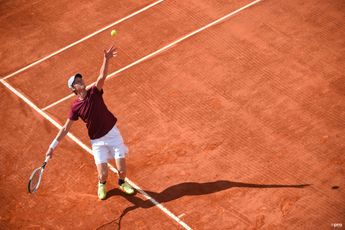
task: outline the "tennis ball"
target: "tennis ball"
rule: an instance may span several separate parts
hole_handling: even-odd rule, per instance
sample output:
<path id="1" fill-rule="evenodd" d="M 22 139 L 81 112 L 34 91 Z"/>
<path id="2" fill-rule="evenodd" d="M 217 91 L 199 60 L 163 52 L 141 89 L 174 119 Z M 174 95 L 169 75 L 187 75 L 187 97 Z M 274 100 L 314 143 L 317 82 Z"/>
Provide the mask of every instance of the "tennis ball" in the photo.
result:
<path id="1" fill-rule="evenodd" d="M 112 30 L 111 33 L 112 38 L 113 37 L 117 35 L 117 31 L 116 30 Z"/>

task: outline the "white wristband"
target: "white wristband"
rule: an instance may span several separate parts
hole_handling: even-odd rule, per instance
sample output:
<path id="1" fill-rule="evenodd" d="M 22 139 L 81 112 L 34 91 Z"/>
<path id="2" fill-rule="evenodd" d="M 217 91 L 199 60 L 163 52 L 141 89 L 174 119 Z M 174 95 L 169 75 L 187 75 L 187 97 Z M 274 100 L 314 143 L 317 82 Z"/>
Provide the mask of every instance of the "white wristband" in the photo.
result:
<path id="1" fill-rule="evenodd" d="M 59 143 L 55 138 L 51 144 L 50 144 L 49 148 L 54 149 L 55 149 L 55 148 L 58 144 Z"/>

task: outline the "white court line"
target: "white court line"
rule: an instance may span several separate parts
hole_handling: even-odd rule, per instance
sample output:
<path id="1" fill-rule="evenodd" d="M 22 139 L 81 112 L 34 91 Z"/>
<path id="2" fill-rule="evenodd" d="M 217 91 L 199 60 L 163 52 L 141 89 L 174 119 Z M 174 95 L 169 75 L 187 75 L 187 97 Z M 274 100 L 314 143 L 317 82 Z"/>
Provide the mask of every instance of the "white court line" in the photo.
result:
<path id="1" fill-rule="evenodd" d="M 170 44 L 148 55 L 119 70 L 114 72 L 107 77 L 108 78 L 133 66 L 151 57 L 156 54 L 163 51 L 180 42 L 206 29 L 239 12 L 263 0 L 257 0 L 237 10 L 232 12 L 217 20 L 193 32 L 192 32 Z M 41 115 L 48 120 L 55 126 L 59 129 L 61 129 L 61 125 L 56 122 L 56 121 L 30 101 L 30 100 L 20 93 L 10 85 L 3 80 L 5 79 L 0 79 L 1 84 L 2 83 L 15 94 L 27 103 L 31 107 L 34 109 Z M 143 195 L 159 208 L 166 214 L 172 218 L 176 221 L 182 226 L 186 229 L 191 229 L 189 226 L 177 217 L 162 205 L 155 200 L 139 187 L 127 178 L 127 182 L 129 183 Z M 91 154 L 91 150 L 88 147 L 72 134 L 68 132 L 68 136 L 85 150 Z M 108 164 L 110 169 L 114 172 L 118 173 L 116 169 L 110 164 Z M 66 97 L 66 99 L 72 96 L 74 95 L 72 93 L 70 96 Z"/>
<path id="2" fill-rule="evenodd" d="M 137 185 L 133 182 L 127 178 L 126 177 L 126 181 L 139 192 L 146 198 L 149 200 L 166 214 L 186 229 L 191 230 L 191 228 L 185 223 L 181 220 L 179 218 L 150 196 Z M 0 78 L 0 82 L 4 85 L 11 91 L 25 102 L 37 112 L 42 116 L 52 123 L 55 126 L 59 129 L 63 128 L 62 127 L 59 123 L 52 118 L 46 113 L 41 110 L 32 102 L 22 94 L 19 92 L 4 80 Z M 92 152 L 90 148 L 85 145 L 85 144 L 72 134 L 68 133 L 68 137 L 70 138 L 86 151 L 92 155 Z M 108 163 L 109 168 L 113 171 L 113 172 L 118 174 L 118 171 L 112 165 Z"/>
<path id="3" fill-rule="evenodd" d="M 258 3 L 263 0 L 256 0 L 220 18 L 208 24 L 203 27 L 192 32 L 169 44 L 158 50 L 146 56 L 145 56 L 138 60 L 116 71 L 112 73 L 107 76 L 107 79 L 121 72 L 150 58 L 157 54 L 166 50 L 171 47 L 196 34 L 220 22 L 240 12 L 241 11 Z M 68 99 L 74 96 L 74 94 L 71 94 L 67 96 L 41 109 L 44 111 Z M 87 88 L 88 88 L 94 84 L 96 82 L 94 82 L 87 86 Z"/>
<path id="4" fill-rule="evenodd" d="M 63 48 L 50 54 L 49 55 L 30 64 L 20 69 L 15 72 L 8 75 L 2 78 L 3 79 L 7 79 L 32 67 L 56 55 L 80 43 L 104 31 L 110 28 L 115 25 L 120 23 L 140 13 L 147 10 L 152 7 L 164 1 L 165 0 L 159 0 L 155 2 L 131 14 L 97 31 Z"/>
<path id="5" fill-rule="evenodd" d="M 191 227 L 190 227 L 180 219 L 182 217 L 180 216 L 178 217 L 171 212 L 161 204 L 154 199 L 144 191 L 127 178 L 125 179 L 138 191 L 147 199 L 149 200 L 156 206 L 172 218 L 182 226 L 186 229 L 191 230 Z M 114 167 L 110 165 L 109 167 L 113 172 L 117 173 L 117 171 Z"/>

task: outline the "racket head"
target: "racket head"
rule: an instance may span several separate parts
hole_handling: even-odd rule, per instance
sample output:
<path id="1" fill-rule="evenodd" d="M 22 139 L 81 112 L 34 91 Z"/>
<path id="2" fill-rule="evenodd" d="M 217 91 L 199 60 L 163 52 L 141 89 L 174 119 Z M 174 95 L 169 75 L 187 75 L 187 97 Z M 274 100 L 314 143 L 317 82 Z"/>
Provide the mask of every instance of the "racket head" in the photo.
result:
<path id="1" fill-rule="evenodd" d="M 32 173 L 29 180 L 28 187 L 28 191 L 29 193 L 33 193 L 36 192 L 40 184 L 42 177 L 43 173 L 43 169 L 44 168 L 40 167 L 36 169 L 32 172 Z"/>

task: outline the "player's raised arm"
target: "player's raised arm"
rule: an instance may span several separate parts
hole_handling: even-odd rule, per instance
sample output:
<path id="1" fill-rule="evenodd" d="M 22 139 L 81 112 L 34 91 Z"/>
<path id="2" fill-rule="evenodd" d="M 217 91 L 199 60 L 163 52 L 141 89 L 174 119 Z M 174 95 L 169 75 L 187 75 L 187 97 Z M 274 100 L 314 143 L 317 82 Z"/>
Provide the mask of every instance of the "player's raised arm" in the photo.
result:
<path id="1" fill-rule="evenodd" d="M 67 119 L 67 120 L 63 127 L 61 128 L 56 137 L 50 145 L 46 153 L 46 156 L 48 156 L 52 157 L 54 149 L 55 149 L 58 144 L 64 137 L 69 131 L 74 121 L 69 119 Z"/>
<path id="2" fill-rule="evenodd" d="M 108 63 L 111 58 L 116 56 L 117 54 L 117 50 L 113 45 L 110 49 L 106 50 L 104 50 L 104 55 L 102 67 L 101 67 L 99 76 L 96 82 L 96 86 L 98 90 L 102 90 L 104 83 L 105 80 L 107 76 L 108 72 Z"/>

